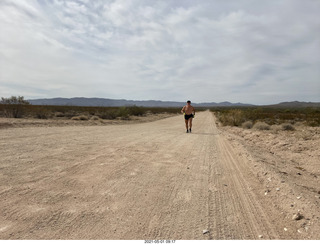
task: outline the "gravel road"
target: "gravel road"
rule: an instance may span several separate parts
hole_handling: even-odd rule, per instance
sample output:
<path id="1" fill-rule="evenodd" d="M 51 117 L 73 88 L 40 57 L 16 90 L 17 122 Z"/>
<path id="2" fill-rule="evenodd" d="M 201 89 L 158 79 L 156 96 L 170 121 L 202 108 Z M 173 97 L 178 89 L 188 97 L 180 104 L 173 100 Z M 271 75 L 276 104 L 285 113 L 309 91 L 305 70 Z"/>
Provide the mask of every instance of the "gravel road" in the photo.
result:
<path id="1" fill-rule="evenodd" d="M 279 239 L 288 238 L 279 227 L 283 223 L 278 219 L 278 211 L 262 207 L 271 204 L 256 194 L 260 184 L 249 169 L 250 161 L 238 156 L 241 152 L 234 148 L 222 133 L 217 129 L 214 116 L 209 111 L 198 113 L 194 121 L 193 133 L 186 134 L 182 115 L 147 123 L 123 125 L 10 128 L 0 130 L 0 239 L 7 239 L 177 239 Z M 300 238 L 294 234 L 290 238 Z"/>

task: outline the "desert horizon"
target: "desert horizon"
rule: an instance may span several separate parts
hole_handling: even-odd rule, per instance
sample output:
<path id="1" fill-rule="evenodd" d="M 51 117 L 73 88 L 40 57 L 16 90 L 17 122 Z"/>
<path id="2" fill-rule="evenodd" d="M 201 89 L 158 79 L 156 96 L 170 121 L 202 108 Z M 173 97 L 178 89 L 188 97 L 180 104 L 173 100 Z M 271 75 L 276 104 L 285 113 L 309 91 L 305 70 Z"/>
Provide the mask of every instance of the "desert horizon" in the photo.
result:
<path id="1" fill-rule="evenodd" d="M 320 240 L 320 54 L 319 49 L 320 1 L 282 0 L 255 1 L 247 0 L 148 1 L 144 0 L 78 0 L 30 1 L 6 0 L 0 3 L 0 240 L 125 240 L 148 243 L 165 243 L 174 244 L 184 240 L 300 240 Z"/>

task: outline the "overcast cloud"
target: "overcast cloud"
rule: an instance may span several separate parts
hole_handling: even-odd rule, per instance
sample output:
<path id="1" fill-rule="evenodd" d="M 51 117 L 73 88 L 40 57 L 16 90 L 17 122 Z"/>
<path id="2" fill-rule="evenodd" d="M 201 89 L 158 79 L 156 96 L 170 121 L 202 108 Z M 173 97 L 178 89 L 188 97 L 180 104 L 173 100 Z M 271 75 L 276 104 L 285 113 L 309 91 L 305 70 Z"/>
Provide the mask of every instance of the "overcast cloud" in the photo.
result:
<path id="1" fill-rule="evenodd" d="M 65 1 L 61 0 L 27 0 L 0 0 L 0 96 L 22 95 L 29 98 L 73 97 L 77 96 L 145 100 L 149 99 L 179 101 L 190 99 L 195 102 L 220 102 L 224 101 L 260 104 L 270 104 L 285 101 L 320 101 L 320 0 L 314 0 L 177 0 L 173 1 L 139 0 L 90 1 L 86 0 Z"/>

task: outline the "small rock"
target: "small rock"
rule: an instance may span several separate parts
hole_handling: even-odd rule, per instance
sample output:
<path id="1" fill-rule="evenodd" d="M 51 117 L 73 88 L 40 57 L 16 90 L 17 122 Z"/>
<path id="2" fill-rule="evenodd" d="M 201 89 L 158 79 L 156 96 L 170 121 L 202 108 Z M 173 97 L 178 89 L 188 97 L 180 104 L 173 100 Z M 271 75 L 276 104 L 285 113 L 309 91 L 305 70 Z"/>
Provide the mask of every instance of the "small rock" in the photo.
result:
<path id="1" fill-rule="evenodd" d="M 299 212 L 295 214 L 294 214 L 292 218 L 292 220 L 299 220 L 303 218 L 303 217 Z"/>
<path id="2" fill-rule="evenodd" d="M 320 191 L 316 192 L 319 194 L 320 194 Z"/>
<path id="3" fill-rule="evenodd" d="M 286 228 L 284 228 L 284 231 L 288 231 L 288 229 Z"/>
<path id="4" fill-rule="evenodd" d="M 262 238 L 263 238 L 263 235 L 260 235 L 257 237 Z"/>
<path id="5" fill-rule="evenodd" d="M 282 179 L 281 183 L 285 183 L 284 179 L 283 181 Z"/>
<path id="6" fill-rule="evenodd" d="M 209 233 L 209 230 L 205 229 L 204 231 L 203 229 L 203 234 L 205 234 Z"/>
<path id="7" fill-rule="evenodd" d="M 186 168 L 189 169 L 189 167 Z"/>
<path id="8" fill-rule="evenodd" d="M 276 191 L 280 191 L 280 188 L 276 188 Z"/>
<path id="9" fill-rule="evenodd" d="M 298 200 L 302 198 L 303 197 L 299 196 L 297 198 Z"/>
<path id="10" fill-rule="evenodd" d="M 320 199 L 320 196 L 316 195 L 314 196 L 319 199 Z"/>

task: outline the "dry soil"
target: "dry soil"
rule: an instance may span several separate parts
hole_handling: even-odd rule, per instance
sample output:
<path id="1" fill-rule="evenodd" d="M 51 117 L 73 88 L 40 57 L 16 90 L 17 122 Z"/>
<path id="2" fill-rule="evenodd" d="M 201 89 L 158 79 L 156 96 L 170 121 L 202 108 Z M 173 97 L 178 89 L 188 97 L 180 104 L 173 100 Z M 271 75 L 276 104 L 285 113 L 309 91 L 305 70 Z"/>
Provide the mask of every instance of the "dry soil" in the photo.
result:
<path id="1" fill-rule="evenodd" d="M 66 126 L 6 128 L 0 130 L 0 239 L 7 239 L 319 239 L 319 165 L 316 159 L 310 160 L 310 165 L 290 162 L 291 166 L 286 166 L 286 156 L 273 153 L 259 141 L 275 140 L 265 132 L 244 131 L 235 131 L 231 128 L 218 129 L 213 115 L 209 111 L 196 114 L 192 133 L 185 133 L 183 116 L 176 116 L 148 123 L 101 126 Z M 259 136 L 260 140 L 244 138 L 246 133 L 251 138 Z M 319 139 L 312 138 L 309 143 L 319 143 Z M 292 220 L 293 214 L 300 214 L 298 220 Z M 314 157 L 319 156 L 319 146 L 315 151 Z M 300 153 L 306 150 L 302 144 Z"/>

